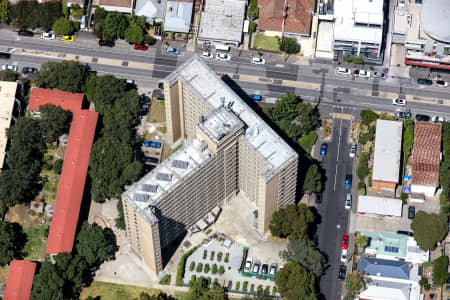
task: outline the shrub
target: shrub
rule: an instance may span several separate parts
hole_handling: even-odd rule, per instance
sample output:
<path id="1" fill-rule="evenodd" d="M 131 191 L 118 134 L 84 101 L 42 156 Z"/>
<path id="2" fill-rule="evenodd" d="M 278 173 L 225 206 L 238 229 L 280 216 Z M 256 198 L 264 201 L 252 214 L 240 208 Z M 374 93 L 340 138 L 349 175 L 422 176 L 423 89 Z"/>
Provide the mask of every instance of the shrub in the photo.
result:
<path id="1" fill-rule="evenodd" d="M 250 292 L 254 292 L 255 285 L 253 284 L 251 284 L 250 288 Z"/>
<path id="2" fill-rule="evenodd" d="M 240 281 L 236 282 L 235 286 L 235 290 L 238 291 L 239 291 L 240 287 L 240 282 L 238 282 Z"/>
<path id="3" fill-rule="evenodd" d="M 210 255 L 210 260 L 214 260 L 214 257 L 215 253 L 213 250 Z"/>
<path id="4" fill-rule="evenodd" d="M 53 167 L 53 171 L 57 174 L 61 174 L 63 164 L 63 160 L 62 159 L 58 159 L 54 162 Z"/>
<path id="5" fill-rule="evenodd" d="M 204 273 L 208 273 L 210 271 L 210 267 L 209 264 L 205 264 L 204 269 Z"/>
<path id="6" fill-rule="evenodd" d="M 360 157 L 360 158 L 356 172 L 358 177 L 361 182 L 368 176 L 370 172 L 368 166 L 369 155 L 366 153 L 362 153 Z"/>
<path id="7" fill-rule="evenodd" d="M 256 31 L 256 23 L 252 20 L 251 22 L 250 20 L 249 28 L 249 32 L 252 33 Z"/>
<path id="8" fill-rule="evenodd" d="M 195 267 L 195 263 L 193 260 L 190 264 L 189 269 L 189 271 L 193 271 Z"/>
<path id="9" fill-rule="evenodd" d="M 226 253 L 224 261 L 226 263 L 230 262 L 229 261 L 229 253 Z"/>
<path id="10" fill-rule="evenodd" d="M 207 284 L 208 288 L 211 284 L 211 278 L 209 277 L 206 278 Z"/>
<path id="11" fill-rule="evenodd" d="M 203 264 L 202 263 L 198 263 L 196 268 L 196 272 L 199 273 L 201 273 L 203 269 Z"/>
<path id="12" fill-rule="evenodd" d="M 216 277 L 213 281 L 213 285 L 218 285 L 218 280 Z"/>
<path id="13" fill-rule="evenodd" d="M 222 264 L 219 268 L 218 272 L 220 275 L 224 274 L 225 270 L 223 265 Z"/>
<path id="14" fill-rule="evenodd" d="M 378 119 L 378 114 L 371 110 L 362 110 L 360 114 L 362 120 L 362 124 L 367 125 L 368 125 Z"/>
<path id="15" fill-rule="evenodd" d="M 242 292 L 243 291 L 247 291 L 248 281 L 244 281 L 243 286 Z"/>
<path id="16" fill-rule="evenodd" d="M 364 182 L 360 181 L 358 184 L 358 191 L 359 195 L 366 195 L 366 186 Z"/>
<path id="17" fill-rule="evenodd" d="M 272 293 L 274 296 L 277 292 L 277 288 L 275 285 L 272 289 Z"/>
<path id="18" fill-rule="evenodd" d="M 203 253 L 203 259 L 206 259 L 207 257 L 207 250 L 204 250 Z"/>
<path id="19" fill-rule="evenodd" d="M 270 293 L 270 286 L 266 286 L 264 290 L 264 294 L 267 295 L 271 294 Z"/>
<path id="20" fill-rule="evenodd" d="M 177 286 L 181 286 L 183 285 L 182 280 L 184 276 L 185 270 L 185 266 L 187 258 L 195 251 L 195 247 L 187 252 L 181 257 L 178 267 L 177 273 L 176 284 Z"/>
<path id="21" fill-rule="evenodd" d="M 196 279 L 197 278 L 196 275 L 192 275 L 191 277 L 191 281 L 194 282 Z"/>
<path id="22" fill-rule="evenodd" d="M 211 269 L 212 274 L 217 274 L 218 268 L 217 270 L 217 265 L 215 264 L 212 265 L 212 271 Z"/>
<path id="23" fill-rule="evenodd" d="M 257 291 L 259 294 L 263 292 L 263 288 L 262 285 L 260 285 L 257 287 Z"/>
<path id="24" fill-rule="evenodd" d="M 400 196 L 400 200 L 401 199 L 403 204 L 404 204 L 408 203 L 406 202 L 409 196 L 407 196 L 409 195 L 403 192 L 401 192 Z"/>
<path id="25" fill-rule="evenodd" d="M 360 57 L 353 57 L 349 56 L 345 58 L 346 63 L 347 62 L 351 62 L 355 64 L 362 64 L 364 63 L 364 59 Z"/>
<path id="26" fill-rule="evenodd" d="M 220 251 L 217 255 L 217 261 L 220 262 L 221 262 L 223 255 L 222 251 L 221 253 Z"/>
<path id="27" fill-rule="evenodd" d="M 171 277 L 170 275 L 168 275 L 164 276 L 160 281 L 159 284 L 164 285 L 170 285 Z"/>

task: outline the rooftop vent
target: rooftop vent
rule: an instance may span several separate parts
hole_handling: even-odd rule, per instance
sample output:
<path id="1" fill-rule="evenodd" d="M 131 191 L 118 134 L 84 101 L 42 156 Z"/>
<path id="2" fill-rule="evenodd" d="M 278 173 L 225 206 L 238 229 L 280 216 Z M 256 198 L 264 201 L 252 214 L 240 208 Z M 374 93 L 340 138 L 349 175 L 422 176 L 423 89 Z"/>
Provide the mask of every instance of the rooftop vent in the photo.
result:
<path id="1" fill-rule="evenodd" d="M 135 193 L 134 196 L 134 200 L 137 201 L 142 202 L 146 202 L 150 200 L 150 196 L 145 194 Z"/>
<path id="2" fill-rule="evenodd" d="M 166 181 L 171 181 L 172 179 L 172 174 L 168 173 L 166 173 L 158 172 L 156 175 L 157 180 Z"/>
<path id="3" fill-rule="evenodd" d="M 189 164 L 187 163 L 189 162 L 178 160 L 173 160 L 172 163 L 172 167 L 183 169 L 187 169 Z"/>
<path id="4" fill-rule="evenodd" d="M 158 186 L 157 185 L 143 184 L 141 186 L 141 190 L 146 192 L 155 193 L 157 192 L 158 188 Z"/>

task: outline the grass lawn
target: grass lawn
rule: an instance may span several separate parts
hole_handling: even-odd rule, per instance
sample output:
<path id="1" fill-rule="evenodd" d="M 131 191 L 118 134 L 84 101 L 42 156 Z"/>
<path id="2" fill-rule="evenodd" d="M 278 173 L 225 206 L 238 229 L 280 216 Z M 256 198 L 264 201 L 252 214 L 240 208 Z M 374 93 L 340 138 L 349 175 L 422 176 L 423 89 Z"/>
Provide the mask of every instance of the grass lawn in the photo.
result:
<path id="1" fill-rule="evenodd" d="M 254 48 L 257 49 L 267 50 L 276 51 L 280 51 L 279 45 L 277 37 L 267 36 L 261 34 L 257 34 L 254 39 Z"/>
<path id="2" fill-rule="evenodd" d="M 80 299 L 85 299 L 90 296 L 94 298 L 100 296 L 101 299 L 116 300 L 128 299 L 130 300 L 135 299 L 139 299 L 140 293 L 145 292 L 151 295 L 158 295 L 161 290 L 139 287 L 137 286 L 117 284 L 95 281 L 88 287 L 84 287 L 81 293 Z"/>
<path id="3" fill-rule="evenodd" d="M 43 225 L 24 229 L 27 236 L 27 241 L 24 248 L 26 255 L 25 259 L 30 260 L 42 260 L 45 256 L 45 251 L 47 240 L 48 231 L 49 225 Z"/>
<path id="4" fill-rule="evenodd" d="M 155 100 L 155 99 L 152 101 L 150 113 L 149 120 L 151 123 L 162 123 L 166 121 L 165 116 L 165 106 L 164 101 Z"/>

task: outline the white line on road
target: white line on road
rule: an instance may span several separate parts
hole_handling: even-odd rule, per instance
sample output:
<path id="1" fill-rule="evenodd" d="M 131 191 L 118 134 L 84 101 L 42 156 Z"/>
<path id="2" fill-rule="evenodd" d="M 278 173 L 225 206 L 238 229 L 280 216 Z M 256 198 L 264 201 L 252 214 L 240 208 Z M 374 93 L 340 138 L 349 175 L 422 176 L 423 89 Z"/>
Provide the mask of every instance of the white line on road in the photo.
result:
<path id="1" fill-rule="evenodd" d="M 339 155 L 340 149 L 341 136 L 342 128 L 342 119 L 339 119 L 340 121 L 339 135 L 338 144 L 337 156 L 336 163 L 335 176 L 333 190 L 334 192 L 335 190 L 337 180 L 338 168 Z M 343 108 L 341 108 L 342 112 L 340 113 L 343 113 Z"/>

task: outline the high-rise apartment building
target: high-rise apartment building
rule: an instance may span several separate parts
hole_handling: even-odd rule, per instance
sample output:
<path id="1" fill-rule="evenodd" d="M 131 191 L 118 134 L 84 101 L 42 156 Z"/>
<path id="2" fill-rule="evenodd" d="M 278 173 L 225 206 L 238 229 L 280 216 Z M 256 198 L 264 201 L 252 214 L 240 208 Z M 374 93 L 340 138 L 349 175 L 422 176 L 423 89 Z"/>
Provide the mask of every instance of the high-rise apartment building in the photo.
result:
<path id="1" fill-rule="evenodd" d="M 295 202 L 298 161 L 298 155 L 237 95 L 205 64 L 198 57 L 194 57 L 181 66 L 164 80 L 167 130 L 171 143 L 184 142 L 182 147 L 127 190 L 123 195 L 123 203 L 127 234 L 132 250 L 139 256 L 149 268 L 158 273 L 163 269 L 162 250 L 216 207 L 224 204 L 240 192 L 258 207 L 258 229 L 262 232 L 267 232 L 272 214 L 281 207 Z"/>

